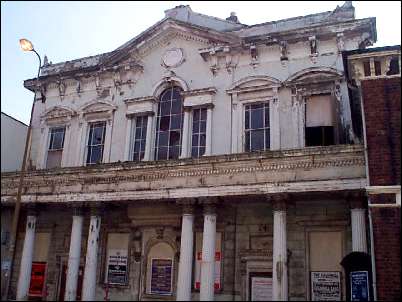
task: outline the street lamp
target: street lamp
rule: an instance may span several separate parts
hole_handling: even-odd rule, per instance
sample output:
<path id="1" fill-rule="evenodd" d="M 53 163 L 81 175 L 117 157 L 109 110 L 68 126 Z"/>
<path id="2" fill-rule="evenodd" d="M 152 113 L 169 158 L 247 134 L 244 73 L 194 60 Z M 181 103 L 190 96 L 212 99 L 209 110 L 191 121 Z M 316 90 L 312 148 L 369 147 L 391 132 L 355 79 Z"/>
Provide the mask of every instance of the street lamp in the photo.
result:
<path id="1" fill-rule="evenodd" d="M 26 171 L 28 155 L 30 147 L 31 135 L 31 128 L 32 120 L 36 98 L 36 90 L 34 92 L 34 101 L 31 110 L 30 122 L 28 127 L 23 158 L 18 188 L 13 218 L 12 225 L 12 229 L 10 239 L 10 247 L 9 249 L 11 256 L 9 268 L 9 272 L 4 293 L 2 300 L 8 300 L 8 296 L 11 278 L 12 273 L 13 269 L 13 263 L 15 255 L 16 238 L 21 204 L 21 197 L 23 185 L 23 179 Z M 33 44 L 29 40 L 25 39 L 20 39 L 20 46 L 23 51 L 33 51 L 37 56 L 39 60 L 39 64 L 36 82 L 36 89 L 40 89 L 39 88 L 39 78 L 41 66 L 41 59 L 39 54 L 35 51 Z"/>

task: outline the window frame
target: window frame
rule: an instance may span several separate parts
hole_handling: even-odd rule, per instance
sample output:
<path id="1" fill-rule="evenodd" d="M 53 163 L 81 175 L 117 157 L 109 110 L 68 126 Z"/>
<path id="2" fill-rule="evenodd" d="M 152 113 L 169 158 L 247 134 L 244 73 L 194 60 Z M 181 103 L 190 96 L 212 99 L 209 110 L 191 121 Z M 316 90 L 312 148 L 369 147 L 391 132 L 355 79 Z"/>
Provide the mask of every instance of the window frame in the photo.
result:
<path id="1" fill-rule="evenodd" d="M 207 130 L 208 120 L 208 107 L 206 106 L 200 106 L 202 107 L 198 107 L 192 108 L 191 113 L 190 122 L 188 126 L 189 128 L 189 133 L 191 130 L 190 138 L 191 136 L 190 146 L 190 150 L 189 154 L 191 158 L 199 158 L 205 155 L 206 151 L 207 144 L 208 128 Z M 198 130 L 195 134 L 194 132 L 194 117 L 195 113 L 197 110 L 199 111 Z M 198 138 L 197 145 L 194 145 L 193 138 L 196 134 Z M 204 145 L 202 147 L 201 145 L 201 136 L 204 135 L 205 137 Z M 193 148 L 197 148 L 197 155 L 193 157 Z M 205 125 L 205 129 L 202 133 L 201 128 L 201 124 L 204 123 Z M 203 109 L 205 112 L 205 119 L 202 119 L 202 113 Z M 202 154 L 200 152 L 201 148 L 205 149 L 204 150 Z"/>
<path id="2" fill-rule="evenodd" d="M 148 123 L 148 119 L 151 118 L 147 115 L 136 115 L 131 118 L 131 122 L 129 150 L 128 160 L 131 161 L 139 162 L 144 160 L 146 149 L 147 139 Z M 139 158 L 135 159 L 134 156 L 136 152 L 135 151 L 135 144 L 138 142 L 136 141 L 140 141 L 140 151 L 138 152 Z M 138 122 L 140 118 L 141 120 L 141 131 L 140 138 L 137 138 L 136 133 L 137 128 L 139 123 Z M 142 151 L 141 151 L 142 149 L 142 145 L 144 150 Z M 143 153 L 141 158 L 141 152 L 142 152 Z"/>
<path id="3" fill-rule="evenodd" d="M 251 152 L 266 151 L 271 149 L 271 104 L 270 100 L 259 100 L 261 101 L 250 102 L 244 103 L 242 108 L 243 116 L 243 129 L 242 138 L 243 136 L 242 143 L 243 152 Z M 252 106 L 255 105 L 262 105 L 263 113 L 264 111 L 263 118 L 263 123 L 264 127 L 260 128 L 252 129 L 251 126 L 251 111 L 255 109 L 247 109 L 248 106 Z M 251 140 L 251 131 L 257 131 L 262 129 L 264 132 L 264 138 L 263 142 L 264 146 L 263 150 L 251 150 L 252 141 Z M 249 122 L 249 129 L 246 129 L 246 117 L 247 111 L 250 111 Z M 247 132 L 250 133 L 249 148 L 248 151 L 246 147 L 247 138 Z M 268 128 L 266 125 L 266 109 L 268 106 Z M 269 144 L 268 149 L 266 145 L 267 140 L 267 130 L 269 137 Z"/>
<path id="4" fill-rule="evenodd" d="M 180 158 L 182 149 L 183 142 L 184 128 L 183 130 L 184 122 L 184 99 L 182 95 L 183 89 L 177 85 L 173 85 L 168 87 L 162 91 L 158 99 L 158 105 L 156 109 L 155 122 L 155 139 L 153 145 L 153 150 L 152 152 L 155 160 L 176 160 Z M 170 106 L 169 114 L 161 115 L 163 109 L 161 106 L 161 101 L 164 96 L 169 90 L 172 90 L 169 102 Z M 173 101 L 174 100 L 173 95 L 175 90 L 177 90 L 180 97 L 181 106 L 180 109 L 180 113 L 172 113 Z M 180 129 L 172 129 L 171 127 L 172 123 L 172 119 L 171 117 L 177 115 L 181 115 L 180 120 Z M 179 130 L 180 133 L 179 144 L 171 145 L 171 132 L 176 132 Z M 161 121 L 163 117 L 169 117 L 169 127 L 165 130 L 161 131 Z M 160 145 L 160 132 L 167 132 L 167 145 Z M 161 147 L 167 148 L 166 158 L 159 158 L 159 151 Z M 178 147 L 178 152 L 177 157 L 170 158 L 170 150 L 174 147 Z"/>
<path id="5" fill-rule="evenodd" d="M 106 139 L 107 123 L 108 122 L 104 120 L 101 120 L 97 121 L 92 121 L 88 122 L 86 139 L 85 148 L 84 160 L 85 166 L 99 164 L 104 162 L 104 155 Z M 99 124 L 103 123 L 102 139 L 103 143 L 102 144 L 92 145 L 90 146 L 89 143 L 92 125 Z M 89 147 L 97 147 L 98 146 L 102 146 L 102 153 L 101 160 L 95 163 L 88 163 L 88 157 Z"/>

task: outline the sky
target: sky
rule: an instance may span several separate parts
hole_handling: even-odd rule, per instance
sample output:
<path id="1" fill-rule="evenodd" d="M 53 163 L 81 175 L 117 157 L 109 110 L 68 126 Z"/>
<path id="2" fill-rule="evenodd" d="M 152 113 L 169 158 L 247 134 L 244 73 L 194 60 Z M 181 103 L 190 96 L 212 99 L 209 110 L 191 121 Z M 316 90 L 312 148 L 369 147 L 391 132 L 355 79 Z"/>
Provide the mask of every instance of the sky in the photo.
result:
<path id="1" fill-rule="evenodd" d="M 29 125 L 31 108 L 33 101 L 33 93 L 23 87 L 24 80 L 36 77 L 39 62 L 34 53 L 20 51 L 19 38 L 27 38 L 34 44 L 35 50 L 42 56 L 47 55 L 50 62 L 57 63 L 112 51 L 165 17 L 164 11 L 179 5 L 190 5 L 192 11 L 224 19 L 232 12 L 236 12 L 240 22 L 249 25 L 333 10 L 337 5 L 341 6 L 345 1 L 195 1 L 109 1 L 71 1 L 34 1 L 30 2 L 20 1 L 1 1 L 1 111 Z M 376 47 L 401 44 L 401 1 L 353 1 L 356 18 L 376 17 L 377 37 Z"/>

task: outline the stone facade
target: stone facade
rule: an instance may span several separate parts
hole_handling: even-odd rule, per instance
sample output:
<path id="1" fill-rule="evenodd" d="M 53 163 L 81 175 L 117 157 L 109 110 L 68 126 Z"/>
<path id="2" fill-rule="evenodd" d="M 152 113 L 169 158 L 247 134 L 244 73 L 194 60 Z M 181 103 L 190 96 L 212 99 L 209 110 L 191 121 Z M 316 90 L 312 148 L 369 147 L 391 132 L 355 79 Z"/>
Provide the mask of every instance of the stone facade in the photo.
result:
<path id="1" fill-rule="evenodd" d="M 39 79 L 26 80 L 23 86 L 36 93 L 31 154 L 32 166 L 25 177 L 15 259 L 8 297 L 24 299 L 29 295 L 20 276 L 28 276 L 32 270 L 20 265 L 21 260 L 46 263 L 46 272 L 42 300 L 56 300 L 82 298 L 89 300 L 173 300 L 188 296 L 193 300 L 250 300 L 256 293 L 253 279 L 271 283 L 263 289 L 279 300 L 312 300 L 310 273 L 314 271 L 339 272 L 340 299 L 346 299 L 345 283 L 340 260 L 354 250 L 367 250 L 365 217 L 366 199 L 360 197 L 367 185 L 365 149 L 354 126 L 342 51 L 364 48 L 376 41 L 375 18 L 355 19 L 353 7 L 349 1 L 334 11 L 249 26 L 240 23 L 235 15 L 223 20 L 193 12 L 188 6 L 179 6 L 165 12 L 167 17 L 112 52 L 71 61 L 43 66 Z M 179 144 L 167 147 L 177 152 L 161 161 L 162 115 L 165 91 L 170 93 L 170 121 L 175 100 L 180 100 Z M 1 205 L 12 210 L 18 186 L 18 173 L 3 173 Z M 98 145 L 93 142 L 95 125 L 102 125 Z M 92 163 L 92 151 L 100 144 L 101 156 Z M 264 131 L 263 141 L 253 137 L 252 131 Z M 32 226 L 36 235 L 31 249 L 25 242 L 32 242 Z M 253 109 L 263 114 L 263 119 L 254 118 Z M 205 141 L 195 145 L 195 138 L 202 136 Z M 36 217 L 35 225 L 27 221 L 27 217 Z M 121 266 L 109 265 L 117 259 L 122 262 Z M 127 269 L 125 274 L 115 275 L 118 269 Z"/>

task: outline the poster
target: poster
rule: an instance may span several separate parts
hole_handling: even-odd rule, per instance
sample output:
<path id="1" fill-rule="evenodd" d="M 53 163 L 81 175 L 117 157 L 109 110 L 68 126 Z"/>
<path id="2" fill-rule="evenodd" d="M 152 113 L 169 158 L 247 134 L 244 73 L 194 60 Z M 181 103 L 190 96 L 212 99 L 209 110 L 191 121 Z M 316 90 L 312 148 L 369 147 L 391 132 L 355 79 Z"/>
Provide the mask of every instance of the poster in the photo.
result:
<path id="1" fill-rule="evenodd" d="M 45 273 L 46 275 L 46 262 L 32 262 L 31 278 L 28 296 L 33 297 L 43 297 L 44 295 Z"/>
<path id="2" fill-rule="evenodd" d="M 108 259 L 107 274 L 107 283 L 109 284 L 126 285 L 128 280 L 127 279 L 128 276 L 127 271 L 128 264 L 127 253 L 127 249 L 109 249 Z"/>
<path id="3" fill-rule="evenodd" d="M 341 287 L 340 272 L 334 272 L 311 272 L 311 300 L 316 301 L 332 301 L 341 300 Z"/>
<path id="4" fill-rule="evenodd" d="M 369 301 L 369 286 L 368 275 L 368 271 L 353 271 L 355 272 L 350 272 L 351 294 L 351 301 Z"/>
<path id="5" fill-rule="evenodd" d="M 251 276 L 251 291 L 250 293 L 251 301 L 272 301 L 272 278 L 270 277 L 255 276 Z"/>
<path id="6" fill-rule="evenodd" d="M 151 270 L 151 293 L 153 294 L 168 295 L 172 294 L 172 277 L 173 259 L 152 259 Z"/>

